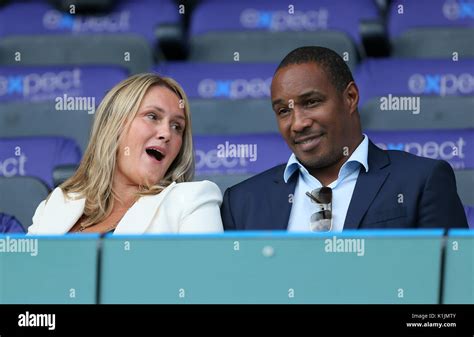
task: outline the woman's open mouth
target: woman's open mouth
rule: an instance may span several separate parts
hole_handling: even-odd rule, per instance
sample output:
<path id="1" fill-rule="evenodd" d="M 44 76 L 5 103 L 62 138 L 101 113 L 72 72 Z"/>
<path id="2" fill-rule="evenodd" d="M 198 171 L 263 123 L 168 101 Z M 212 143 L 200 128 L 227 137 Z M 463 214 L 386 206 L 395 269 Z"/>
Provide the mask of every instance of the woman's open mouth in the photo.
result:
<path id="1" fill-rule="evenodd" d="M 145 150 L 147 154 L 147 155 L 153 159 L 159 162 L 161 162 L 165 156 L 165 155 L 160 149 L 153 147 L 149 147 Z"/>

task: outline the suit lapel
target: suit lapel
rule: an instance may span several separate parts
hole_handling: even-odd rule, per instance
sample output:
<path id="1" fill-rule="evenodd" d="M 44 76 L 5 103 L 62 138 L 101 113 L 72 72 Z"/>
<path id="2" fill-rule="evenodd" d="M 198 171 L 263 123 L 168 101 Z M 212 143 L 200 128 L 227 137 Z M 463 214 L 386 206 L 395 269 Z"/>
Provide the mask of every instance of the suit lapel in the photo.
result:
<path id="1" fill-rule="evenodd" d="M 155 217 L 158 209 L 168 193 L 176 186 L 176 182 L 173 182 L 157 195 L 153 195 L 141 197 L 127 212 L 123 217 L 115 229 L 114 234 L 141 234 L 145 233 Z"/>
<path id="2" fill-rule="evenodd" d="M 36 234 L 64 234 L 68 232 L 82 215 L 85 207 L 85 198 L 73 199 L 78 196 L 75 194 L 71 194 L 70 198 L 66 199 L 63 194 L 62 190 L 58 187 L 52 192 L 45 205 L 43 215 L 39 221 L 40 222 L 37 228 Z"/>
<path id="3" fill-rule="evenodd" d="M 287 230 L 292 204 L 289 202 L 290 198 L 290 194 L 294 194 L 298 175 L 296 171 L 286 184 L 283 178 L 284 172 L 286 165 L 282 165 L 276 172 L 274 177 L 274 181 L 276 189 L 275 191 L 268 191 L 271 195 L 270 221 L 267 221 L 272 229 L 283 230 Z"/>
<path id="4" fill-rule="evenodd" d="M 390 164 L 388 156 L 385 152 L 377 147 L 369 140 L 368 162 L 369 170 L 367 173 L 361 168 L 347 213 L 344 225 L 344 230 L 351 229 L 357 229 L 360 225 L 361 220 L 367 211 L 369 207 L 377 195 L 389 174 L 389 170 L 384 168 Z"/>

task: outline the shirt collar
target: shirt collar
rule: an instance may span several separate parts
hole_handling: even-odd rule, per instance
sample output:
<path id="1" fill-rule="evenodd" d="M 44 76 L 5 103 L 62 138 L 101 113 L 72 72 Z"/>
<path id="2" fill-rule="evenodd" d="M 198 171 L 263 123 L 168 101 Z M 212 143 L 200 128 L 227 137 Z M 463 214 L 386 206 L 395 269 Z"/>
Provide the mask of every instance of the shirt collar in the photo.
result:
<path id="1" fill-rule="evenodd" d="M 361 142 L 341 168 L 341 170 L 349 164 L 349 163 L 356 162 L 363 166 L 367 173 L 369 169 L 368 162 L 368 151 L 369 143 L 367 135 L 363 134 L 364 137 L 362 142 Z M 284 180 L 286 184 L 291 176 L 298 170 L 304 172 L 308 172 L 306 168 L 302 165 L 293 153 L 292 153 L 287 163 L 286 167 L 284 171 Z"/>

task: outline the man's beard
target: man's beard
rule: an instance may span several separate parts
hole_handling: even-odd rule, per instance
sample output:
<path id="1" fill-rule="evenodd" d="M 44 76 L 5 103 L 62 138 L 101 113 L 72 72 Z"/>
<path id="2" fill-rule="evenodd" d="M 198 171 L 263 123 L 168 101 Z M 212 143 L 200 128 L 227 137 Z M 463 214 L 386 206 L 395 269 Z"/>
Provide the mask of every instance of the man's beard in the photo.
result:
<path id="1" fill-rule="evenodd" d="M 331 152 L 324 156 L 319 155 L 309 159 L 310 160 L 303 161 L 298 158 L 298 159 L 308 171 L 322 169 L 329 167 L 336 164 L 337 163 L 343 158 L 342 150 L 340 155 L 334 151 Z"/>

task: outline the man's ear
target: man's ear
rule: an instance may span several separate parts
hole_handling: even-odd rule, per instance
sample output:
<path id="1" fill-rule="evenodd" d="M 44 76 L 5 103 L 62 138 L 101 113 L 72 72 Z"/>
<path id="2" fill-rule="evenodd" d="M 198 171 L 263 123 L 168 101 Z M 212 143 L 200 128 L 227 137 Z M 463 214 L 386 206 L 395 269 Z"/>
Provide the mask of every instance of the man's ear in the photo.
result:
<path id="1" fill-rule="evenodd" d="M 347 86 L 345 90 L 344 89 L 344 94 L 343 96 L 351 114 L 353 114 L 357 109 L 359 101 L 359 91 L 357 86 L 354 81 L 351 81 Z"/>

